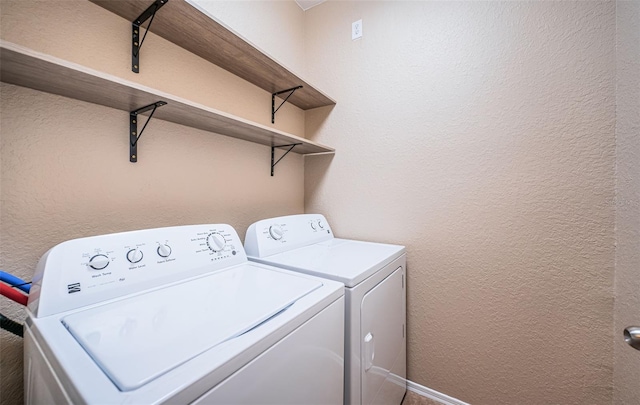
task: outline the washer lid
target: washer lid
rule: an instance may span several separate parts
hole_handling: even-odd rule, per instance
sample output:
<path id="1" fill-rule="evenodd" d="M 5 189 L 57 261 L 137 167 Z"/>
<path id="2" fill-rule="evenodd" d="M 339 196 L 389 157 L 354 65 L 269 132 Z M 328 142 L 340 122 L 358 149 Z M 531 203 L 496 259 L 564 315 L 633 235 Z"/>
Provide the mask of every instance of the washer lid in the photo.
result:
<path id="1" fill-rule="evenodd" d="M 64 325 L 105 373 L 122 392 L 136 389 L 194 357 L 219 344 L 246 332 L 272 317 L 302 297 L 323 285 L 320 281 L 246 264 L 214 273 L 207 276 L 73 314 L 61 319 Z"/>
<path id="2" fill-rule="evenodd" d="M 342 282 L 348 287 L 353 287 L 372 275 L 386 265 L 402 255 L 405 250 L 404 246 L 349 240 L 336 238 L 328 241 L 322 242 L 266 257 L 259 258 L 250 256 L 251 260 L 282 267 L 288 269 Z"/>

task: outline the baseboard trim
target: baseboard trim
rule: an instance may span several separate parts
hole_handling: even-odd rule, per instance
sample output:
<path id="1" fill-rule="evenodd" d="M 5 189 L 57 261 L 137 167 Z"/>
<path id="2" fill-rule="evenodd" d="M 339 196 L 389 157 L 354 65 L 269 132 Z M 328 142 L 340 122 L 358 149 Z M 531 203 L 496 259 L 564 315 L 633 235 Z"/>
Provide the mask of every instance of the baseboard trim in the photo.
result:
<path id="1" fill-rule="evenodd" d="M 408 380 L 407 381 L 407 389 L 417 394 L 431 399 L 439 402 L 444 405 L 471 405 L 465 402 L 464 402 L 432 389 L 413 382 Z"/>

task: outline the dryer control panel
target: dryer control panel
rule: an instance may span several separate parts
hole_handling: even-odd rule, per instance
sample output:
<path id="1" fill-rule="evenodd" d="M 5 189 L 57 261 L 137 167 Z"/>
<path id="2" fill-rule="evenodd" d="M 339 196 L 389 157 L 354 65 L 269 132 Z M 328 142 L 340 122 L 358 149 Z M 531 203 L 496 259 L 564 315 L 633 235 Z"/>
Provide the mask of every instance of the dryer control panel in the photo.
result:
<path id="1" fill-rule="evenodd" d="M 259 221 L 251 225 L 248 229 L 245 238 L 245 248 L 247 255 L 255 257 L 264 257 L 321 242 L 333 239 L 334 235 L 325 217 L 320 214 L 302 214 L 296 215 L 279 217 Z"/>
<path id="2" fill-rule="evenodd" d="M 220 224 L 159 228 L 96 236 L 67 241 L 52 248 L 42 257 L 35 272 L 28 307 L 37 318 L 97 303 L 128 294 L 144 291 L 167 284 L 216 271 L 246 262 L 247 258 L 237 233 L 230 225 Z"/>

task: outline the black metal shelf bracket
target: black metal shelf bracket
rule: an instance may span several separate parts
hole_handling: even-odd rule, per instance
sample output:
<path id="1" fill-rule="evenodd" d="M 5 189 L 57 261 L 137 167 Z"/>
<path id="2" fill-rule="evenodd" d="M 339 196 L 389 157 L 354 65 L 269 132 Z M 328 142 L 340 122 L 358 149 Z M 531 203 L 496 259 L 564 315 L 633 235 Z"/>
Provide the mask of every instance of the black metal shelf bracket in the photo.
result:
<path id="1" fill-rule="evenodd" d="M 139 53 L 145 38 L 150 28 L 156 13 L 161 7 L 170 0 L 157 0 L 150 6 L 132 22 L 132 71 L 139 74 Z M 139 41 L 140 33 L 140 27 L 148 18 L 151 18 L 143 37 Z"/>
<path id="2" fill-rule="evenodd" d="M 158 102 L 142 107 L 136 110 L 130 112 L 130 132 L 129 136 L 130 140 L 130 162 L 137 163 L 137 144 L 144 130 L 151 119 L 157 108 L 166 105 L 167 103 L 163 101 L 158 101 Z M 137 119 L 138 115 L 148 111 L 152 110 L 150 114 L 141 131 L 138 134 L 137 127 Z"/>
<path id="3" fill-rule="evenodd" d="M 303 86 L 301 85 L 296 87 L 295 87 L 277 92 L 273 93 L 272 94 L 272 124 L 275 123 L 275 114 L 293 94 L 296 90 L 302 88 Z M 277 108 L 275 106 L 275 97 L 278 96 L 278 95 L 289 92 L 287 96 Z"/>
<path id="4" fill-rule="evenodd" d="M 274 168 L 277 164 L 279 162 L 290 152 L 292 151 L 295 146 L 303 144 L 301 143 L 293 143 L 295 144 L 280 145 L 271 147 L 271 175 L 273 178 L 274 174 Z M 278 159 L 278 160 L 274 162 L 275 156 L 275 149 L 278 148 L 284 148 L 286 147 L 290 148 Z"/>

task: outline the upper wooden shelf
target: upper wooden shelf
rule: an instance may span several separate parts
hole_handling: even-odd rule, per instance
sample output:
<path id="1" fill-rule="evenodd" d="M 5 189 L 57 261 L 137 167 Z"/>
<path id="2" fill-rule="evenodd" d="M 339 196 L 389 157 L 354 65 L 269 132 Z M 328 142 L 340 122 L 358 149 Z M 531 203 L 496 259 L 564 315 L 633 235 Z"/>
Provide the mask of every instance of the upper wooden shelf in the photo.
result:
<path id="1" fill-rule="evenodd" d="M 0 40 L 0 81 L 127 111 L 132 111 L 144 106 L 161 100 L 169 103 L 155 111 L 154 119 L 159 119 L 269 146 L 275 146 L 301 143 L 291 151 L 298 154 L 333 153 L 334 149 L 316 143 L 251 121 L 138 84 L 73 63 L 28 49 L 15 44 Z"/>
<path id="2" fill-rule="evenodd" d="M 280 91 L 302 85 L 302 89 L 297 90 L 288 101 L 304 110 L 336 104 L 336 102 L 250 43 L 209 16 L 196 8 L 184 0 L 169 0 L 156 14 L 150 31 L 201 57 L 271 93 Z M 130 21 L 134 20 L 154 2 L 151 0 L 88 0 Z M 152 69 L 154 66 L 141 66 L 141 69 Z M 153 52 L 148 48 L 145 52 Z"/>

